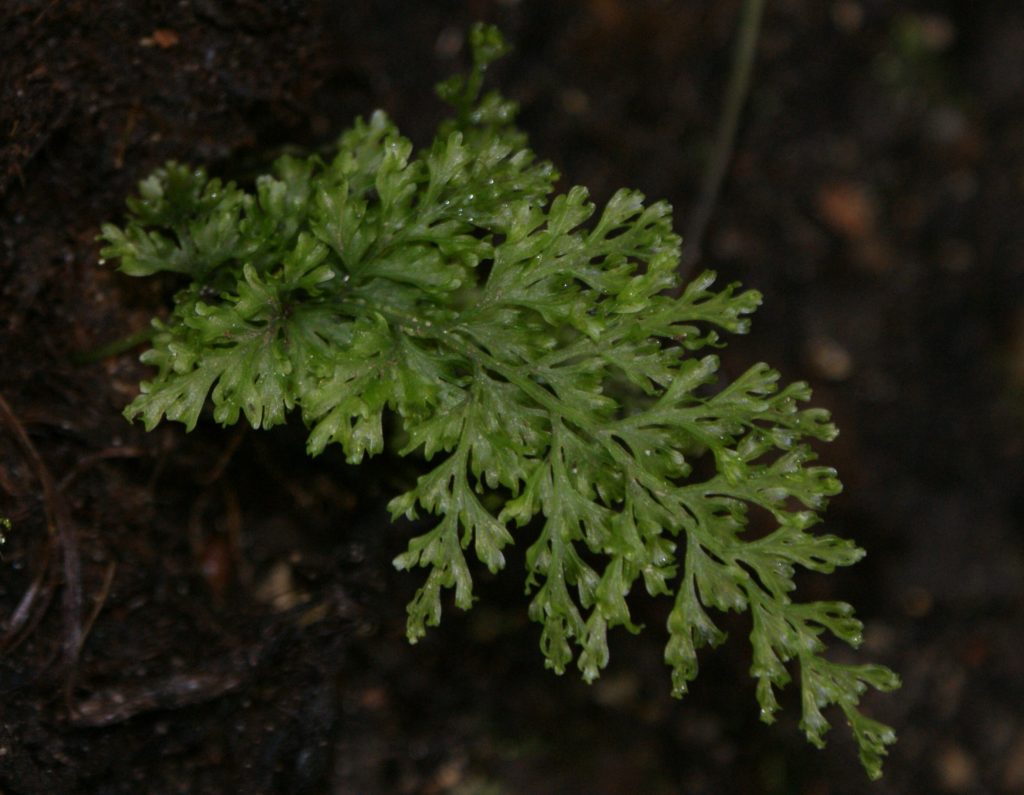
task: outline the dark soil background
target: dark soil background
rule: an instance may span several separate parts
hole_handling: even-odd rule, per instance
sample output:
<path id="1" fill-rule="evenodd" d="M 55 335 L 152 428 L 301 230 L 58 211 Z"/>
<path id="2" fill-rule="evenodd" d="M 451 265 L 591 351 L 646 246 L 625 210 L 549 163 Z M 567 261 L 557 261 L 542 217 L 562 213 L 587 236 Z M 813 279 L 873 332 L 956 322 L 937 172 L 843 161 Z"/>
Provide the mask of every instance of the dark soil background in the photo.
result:
<path id="1" fill-rule="evenodd" d="M 323 146 L 358 115 L 383 106 L 416 141 L 425 143 L 443 112 L 430 87 L 465 63 L 464 32 L 475 18 L 499 23 L 517 50 L 492 71 L 494 83 L 523 104 L 522 122 L 537 150 L 601 199 L 623 184 L 673 202 L 682 229 L 694 206 L 727 75 L 739 0 L 478 0 L 471 2 L 184 0 L 1 0 L 0 34 L 0 513 L 13 520 L 0 563 L 0 619 L 7 649 L 0 660 L 0 793 L 421 793 L 425 795 L 749 793 L 1023 793 L 1024 773 L 1024 6 L 1018 1 L 768 0 L 753 87 L 733 165 L 707 240 L 704 264 L 765 293 L 752 336 L 733 340 L 725 360 L 733 373 L 761 358 L 815 385 L 817 402 L 833 410 L 843 435 L 823 452 L 847 485 L 828 513 L 827 530 L 858 539 L 870 556 L 851 570 L 804 582 L 806 595 L 851 600 L 868 626 L 860 659 L 888 663 L 905 677 L 901 692 L 868 698 L 867 711 L 895 725 L 900 735 L 880 784 L 867 784 L 844 726 L 821 752 L 802 741 L 792 692 L 785 718 L 771 728 L 758 723 L 743 621 L 733 624 L 732 642 L 704 657 L 702 675 L 685 701 L 671 700 L 657 606 L 640 605 L 650 625 L 642 636 L 616 635 L 608 673 L 595 687 L 544 672 L 514 559 L 505 578 L 480 578 L 480 605 L 466 615 L 448 610 L 442 627 L 414 648 L 404 641 L 404 606 L 418 580 L 390 567 L 410 529 L 389 526 L 382 505 L 406 473 L 392 460 L 352 471 L 337 457 L 305 460 L 300 427 L 254 434 L 203 423 L 191 434 L 170 426 L 148 435 L 119 415 L 145 373 L 135 351 L 80 366 L 75 356 L 143 328 L 174 286 L 128 279 L 99 264 L 95 236 L 102 221 L 122 218 L 124 198 L 149 171 L 169 158 L 207 164 L 214 173 L 244 179 L 287 145 Z"/>

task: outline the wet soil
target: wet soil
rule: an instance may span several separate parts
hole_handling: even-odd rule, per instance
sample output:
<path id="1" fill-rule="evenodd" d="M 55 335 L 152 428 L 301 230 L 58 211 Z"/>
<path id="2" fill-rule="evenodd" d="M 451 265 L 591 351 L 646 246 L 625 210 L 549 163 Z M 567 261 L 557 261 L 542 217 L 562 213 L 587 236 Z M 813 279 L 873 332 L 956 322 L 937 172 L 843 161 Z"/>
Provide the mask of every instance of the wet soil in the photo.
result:
<path id="1" fill-rule="evenodd" d="M 801 0 L 768 3 L 753 90 L 729 177 L 706 241 L 703 264 L 766 294 L 752 335 L 732 342 L 724 360 L 734 371 L 762 358 L 812 385 L 843 431 L 822 456 L 840 469 L 847 489 L 828 512 L 828 530 L 857 539 L 869 557 L 853 569 L 803 583 L 806 594 L 856 603 L 867 626 L 863 655 L 900 670 L 906 683 L 896 695 L 869 698 L 869 709 L 901 734 L 881 783 L 868 786 L 841 726 L 823 752 L 803 743 L 790 693 L 786 718 L 769 728 L 757 721 L 742 620 L 732 626 L 733 642 L 703 657 L 703 673 L 684 702 L 669 698 L 658 606 L 640 604 L 648 631 L 614 638 L 609 671 L 594 687 L 544 671 L 513 557 L 506 577 L 480 577 L 480 604 L 468 614 L 448 611 L 442 627 L 413 648 L 404 641 L 404 607 L 417 582 L 389 565 L 410 529 L 389 524 L 382 505 L 410 472 L 391 459 L 353 470 L 335 455 L 307 461 L 300 427 L 248 434 L 203 422 L 191 435 L 171 426 L 147 435 L 119 415 L 145 373 L 134 351 L 83 366 L 79 354 L 138 330 L 165 302 L 172 285 L 128 279 L 99 264 L 95 234 L 141 177 L 168 159 L 206 164 L 217 175 L 249 176 L 286 146 L 320 147 L 360 115 L 383 106 L 416 141 L 425 142 L 443 112 L 430 87 L 464 63 L 464 30 L 478 17 L 499 23 L 517 50 L 494 70 L 495 83 L 518 100 L 535 148 L 600 200 L 623 184 L 673 202 L 681 229 L 693 209 L 725 82 L 739 2 L 476 0 L 470 2 L 6 1 L 0 17 L 0 512 L 12 520 L 0 565 L 0 794 L 70 793 L 652 793 L 1024 793 L 1024 252 L 1024 9 L 1016 2 Z"/>

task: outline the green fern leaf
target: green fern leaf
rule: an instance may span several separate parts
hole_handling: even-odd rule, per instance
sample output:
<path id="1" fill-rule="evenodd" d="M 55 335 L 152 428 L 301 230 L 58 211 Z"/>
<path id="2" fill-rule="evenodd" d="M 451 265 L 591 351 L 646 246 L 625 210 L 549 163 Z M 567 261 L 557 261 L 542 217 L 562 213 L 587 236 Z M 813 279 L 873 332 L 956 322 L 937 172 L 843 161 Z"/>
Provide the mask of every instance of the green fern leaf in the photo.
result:
<path id="1" fill-rule="evenodd" d="M 804 733 L 819 746 L 829 726 L 821 710 L 836 704 L 850 723 L 868 773 L 876 777 L 893 732 L 857 711 L 866 688 L 889 691 L 899 682 L 885 667 L 841 665 L 825 658 L 827 634 L 856 646 L 862 627 L 843 603 L 795 601 L 797 570 L 825 572 L 854 563 L 864 554 L 849 541 L 810 532 L 840 484 L 833 469 L 815 464 L 809 441 L 829 441 L 837 433 L 823 409 L 806 408 L 807 384 L 781 385 L 778 372 L 762 363 L 725 382 L 713 352 L 726 333 L 745 333 L 761 295 L 703 274 L 679 290 L 680 245 L 666 203 L 645 204 L 639 192 L 619 191 L 599 210 L 582 187 L 554 196 L 555 169 L 535 157 L 512 124 L 515 107 L 494 93 L 480 98 L 483 70 L 505 47 L 494 28 L 474 29 L 474 70 L 439 89 L 457 110 L 428 148 L 419 152 L 380 111 L 341 136 L 333 159 L 283 157 L 250 193 L 173 163 L 142 182 L 126 227 L 103 226 L 104 256 L 119 259 L 124 272 L 138 277 L 168 270 L 188 278 L 142 359 L 157 370 L 125 412 L 151 428 L 166 418 L 194 428 L 208 404 L 215 422 L 271 428 L 295 410 L 309 427 L 308 450 L 314 455 L 337 443 L 352 464 L 385 450 L 385 416 L 393 416 L 402 455 L 420 457 L 424 474 L 390 504 L 391 514 L 427 522 L 394 565 L 425 570 L 424 583 L 409 606 L 408 635 L 413 642 L 441 620 L 448 588 L 463 610 L 473 603 L 473 568 L 503 569 L 508 545 L 525 542 L 529 615 L 541 625 L 540 646 L 548 666 L 560 674 L 574 663 L 589 682 L 609 664 L 608 632 L 618 627 L 637 632 L 628 597 L 638 587 L 672 599 L 665 656 L 675 695 L 682 695 L 699 671 L 701 649 L 726 640 L 713 612 L 751 612 L 752 674 L 763 719 L 770 721 L 778 708 L 775 693 L 799 671 Z M 770 516 L 775 528 L 755 537 L 748 531 L 751 508 Z"/>

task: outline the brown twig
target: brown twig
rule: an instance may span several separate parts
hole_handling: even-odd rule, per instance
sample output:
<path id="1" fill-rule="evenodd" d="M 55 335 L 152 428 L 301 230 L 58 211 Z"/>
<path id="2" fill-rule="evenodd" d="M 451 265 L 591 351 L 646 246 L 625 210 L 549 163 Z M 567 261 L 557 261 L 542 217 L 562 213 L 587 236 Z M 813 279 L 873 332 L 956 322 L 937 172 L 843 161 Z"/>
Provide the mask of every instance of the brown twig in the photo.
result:
<path id="1" fill-rule="evenodd" d="M 82 644 L 82 600 L 81 569 L 77 538 L 67 506 L 49 470 L 19 419 L 5 399 L 0 394 L 0 417 L 11 431 L 29 462 L 42 488 L 43 508 L 51 546 L 55 543 L 59 551 L 63 572 L 63 586 L 62 611 L 64 627 L 62 649 L 65 665 L 71 665 L 77 657 Z M 56 578 L 50 576 L 52 557 L 46 553 L 41 569 L 15 612 L 17 628 L 11 627 L 0 642 L 0 648 L 8 648 L 16 639 L 19 628 L 36 625 L 49 605 Z M 38 607 L 35 600 L 42 594 L 44 581 L 50 590 Z"/>
<path id="2" fill-rule="evenodd" d="M 223 474 L 246 435 L 249 426 L 243 423 L 238 425 L 235 429 L 217 460 L 209 470 L 198 477 L 197 481 L 200 485 L 207 486 L 217 481 Z"/>
<path id="3" fill-rule="evenodd" d="M 52 538 L 47 541 L 43 551 L 43 561 L 32 582 L 23 595 L 7 624 L 6 631 L 0 642 L 0 652 L 8 652 L 17 648 L 23 640 L 29 636 L 47 611 L 56 587 L 55 578 L 51 576 L 55 570 L 50 565 L 53 543 Z M 41 603 L 37 605 L 37 599 L 41 599 Z"/>
<path id="4" fill-rule="evenodd" d="M 58 483 L 59 492 L 65 492 L 73 481 L 101 461 L 125 458 L 141 458 L 148 454 L 140 447 L 110 447 L 83 457 L 78 462 Z"/>
<path id="5" fill-rule="evenodd" d="M 177 708 L 213 700 L 239 687 L 245 678 L 236 672 L 229 671 L 224 673 L 211 673 L 201 672 L 171 675 L 164 679 L 141 685 L 115 687 L 99 691 L 76 705 L 71 714 L 70 724 L 76 727 L 102 727 L 121 723 L 141 713 Z"/>
<path id="6" fill-rule="evenodd" d="M 83 647 L 92 629 L 108 598 L 117 568 L 117 563 L 112 561 L 108 565 L 99 592 L 93 597 L 93 607 L 82 629 L 80 647 Z M 77 669 L 70 669 L 64 684 L 64 699 L 69 711 L 73 713 L 73 693 L 75 688 Z"/>
<path id="7" fill-rule="evenodd" d="M 111 561 L 108 565 L 100 589 L 93 598 L 93 607 L 89 615 L 84 624 L 82 631 L 82 643 L 84 644 L 90 633 L 109 596 L 110 591 L 113 583 L 117 568 L 117 562 Z"/>

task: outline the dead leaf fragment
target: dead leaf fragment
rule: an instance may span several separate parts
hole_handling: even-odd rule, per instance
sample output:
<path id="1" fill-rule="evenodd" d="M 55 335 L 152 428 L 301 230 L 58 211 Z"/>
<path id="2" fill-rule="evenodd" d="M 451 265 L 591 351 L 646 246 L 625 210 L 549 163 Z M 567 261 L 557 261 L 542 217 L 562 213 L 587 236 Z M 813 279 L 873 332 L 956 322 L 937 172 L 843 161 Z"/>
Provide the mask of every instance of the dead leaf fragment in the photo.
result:
<path id="1" fill-rule="evenodd" d="M 962 747 L 956 744 L 950 744 L 941 751 L 937 764 L 937 771 L 941 788 L 949 792 L 965 792 L 976 782 L 976 765 L 973 757 Z"/>
<path id="2" fill-rule="evenodd" d="M 175 30 L 167 28 L 159 28 L 154 30 L 152 34 L 139 40 L 139 45 L 146 48 L 156 46 L 162 49 L 168 49 L 175 46 L 180 42 L 180 38 Z"/>
<path id="3" fill-rule="evenodd" d="M 818 190 L 817 201 L 818 212 L 827 225 L 834 231 L 851 238 L 858 239 L 866 237 L 873 232 L 875 220 L 875 211 L 872 200 L 864 186 L 848 182 L 842 182 L 823 186 Z"/>
<path id="4" fill-rule="evenodd" d="M 256 598 L 278 612 L 284 612 L 308 600 L 308 595 L 297 589 L 294 579 L 292 567 L 286 561 L 278 561 L 271 568 L 256 590 Z"/>
<path id="5" fill-rule="evenodd" d="M 807 357 L 817 376 L 832 381 L 842 381 L 848 379 L 854 370 L 854 363 L 851 355 L 839 342 L 829 337 L 814 337 L 807 345 Z"/>
<path id="6" fill-rule="evenodd" d="M 1024 733 L 1021 733 L 1007 755 L 1007 760 L 1003 775 L 1003 783 L 1006 792 L 1024 791 Z"/>

